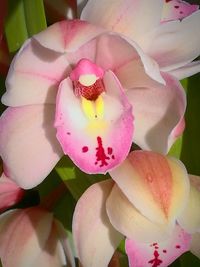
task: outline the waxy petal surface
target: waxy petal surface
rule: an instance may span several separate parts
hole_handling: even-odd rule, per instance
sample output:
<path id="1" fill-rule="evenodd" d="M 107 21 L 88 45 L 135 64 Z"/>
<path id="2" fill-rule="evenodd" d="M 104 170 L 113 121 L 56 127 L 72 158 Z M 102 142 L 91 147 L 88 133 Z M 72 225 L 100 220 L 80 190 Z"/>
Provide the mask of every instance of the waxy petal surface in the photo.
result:
<path id="1" fill-rule="evenodd" d="M 6 167 L 7 174 L 23 188 L 31 188 L 39 184 L 47 176 L 58 161 L 62 154 L 59 144 L 56 139 L 56 132 L 53 126 L 55 107 L 54 105 L 37 105 L 33 106 L 27 106 L 16 108 L 8 108 L 3 114 L 0 120 L 0 137 L 1 141 L 0 146 L 1 156 Z"/>
<path id="2" fill-rule="evenodd" d="M 180 161 L 170 158 L 166 158 L 159 154 L 152 152 L 135 151 L 130 153 L 126 160 L 118 167 L 109 172 L 111 176 L 128 199 L 140 212 L 150 220 L 156 223 L 169 223 L 169 224 L 173 223 L 183 210 L 187 201 L 189 193 L 189 183 L 187 173 L 184 166 Z"/>
<path id="3" fill-rule="evenodd" d="M 190 4 L 185 1 L 175 0 L 172 0 L 168 1 L 164 1 L 162 16 L 162 22 L 165 21 L 182 19 L 190 15 L 194 12 L 198 10 L 199 6 L 194 4 Z"/>
<path id="4" fill-rule="evenodd" d="M 84 104 L 81 103 L 81 98 L 76 97 L 74 93 L 71 81 L 67 79 L 61 84 L 57 98 L 55 127 L 57 128 L 57 137 L 65 154 L 69 155 L 70 157 L 79 168 L 88 173 L 104 173 L 113 168 L 124 160 L 128 153 L 132 142 L 133 128 L 133 124 L 132 109 L 125 96 L 122 90 L 120 83 L 112 72 L 107 72 L 105 75 L 103 80 L 106 92 L 101 95 L 101 104 L 93 103 L 95 102 L 90 100 L 88 104 L 91 110 L 87 111 L 84 111 Z"/>
<path id="5" fill-rule="evenodd" d="M 176 226 L 174 230 L 171 234 L 170 238 L 165 241 L 161 242 L 157 242 L 156 240 L 152 243 L 141 243 L 134 241 L 136 240 L 132 240 L 126 239 L 126 252 L 128 256 L 129 260 L 129 267 L 142 267 L 146 266 L 151 267 L 164 267 L 168 266 L 177 258 L 185 252 L 189 250 L 190 246 L 191 236 L 178 226 Z"/>
<path id="6" fill-rule="evenodd" d="M 153 150 L 161 153 L 166 154 L 173 143 L 176 139 L 182 132 L 179 130 L 178 135 L 173 131 L 177 126 L 183 119 L 184 114 L 186 106 L 186 98 L 185 93 L 181 85 L 178 80 L 167 74 L 162 74 L 166 81 L 166 86 L 161 85 L 154 83 L 144 76 L 142 72 L 141 73 L 141 80 L 143 76 L 144 78 L 144 87 L 137 87 L 127 91 L 126 94 L 133 107 L 133 111 L 135 119 L 134 123 L 135 127 L 135 132 L 133 137 L 133 141 L 143 149 L 148 150 Z M 182 126 L 182 131 L 184 128 Z M 131 84 L 131 80 L 129 83 Z"/>
<path id="7" fill-rule="evenodd" d="M 127 36 L 136 41 L 138 41 L 142 35 L 150 31 L 160 23 L 161 16 L 163 4 L 163 1 L 159 0 L 150 0 L 152 1 L 144 0 L 129 0 L 109 1 L 103 0 L 99 1 L 89 0 L 83 10 L 81 15 L 81 19 L 86 20 L 90 22 L 101 26 L 111 30 L 117 32 L 121 33 Z"/>
<path id="8" fill-rule="evenodd" d="M 189 233 L 194 233 L 198 231 L 200 231 L 200 214 L 199 210 L 200 204 L 200 186 L 199 188 L 200 182 L 200 177 L 192 175 L 189 177 L 192 177 L 192 182 L 191 182 L 189 198 L 187 204 L 186 202 L 186 206 L 183 211 L 180 215 L 178 219 L 178 223 Z"/>
<path id="9" fill-rule="evenodd" d="M 122 192 L 116 184 L 112 190 L 106 202 L 106 207 L 108 216 L 112 224 L 117 230 L 128 238 L 137 240 L 141 242 L 153 242 L 155 239 L 160 241 L 166 239 L 169 235 L 173 225 L 163 224 L 157 224 L 151 221 L 146 217 L 142 215 L 126 197 Z"/>
<path id="10" fill-rule="evenodd" d="M 200 41 L 200 37 L 198 27 L 200 23 L 200 10 L 196 11 L 196 12 L 180 21 L 172 21 L 165 23 L 163 23 L 158 27 L 150 34 L 145 36 L 145 40 L 140 43 L 141 46 L 147 54 L 153 57 L 164 71 L 170 71 L 179 67 L 181 67 L 190 62 L 197 57 L 200 53 L 200 47 L 199 45 Z"/>
<path id="11" fill-rule="evenodd" d="M 40 256 L 42 248 L 44 248 L 51 230 L 52 218 L 52 214 L 41 209 L 35 208 L 30 208 L 23 210 L 14 210 L 3 213 L 0 217 L 0 255 L 2 262 L 3 266 L 8 267 L 20 267 L 35 266 L 34 261 Z"/>
<path id="12" fill-rule="evenodd" d="M 68 62 L 66 56 L 44 48 L 33 39 L 27 41 L 22 47 L 18 54 L 15 57 L 12 63 L 7 77 L 6 84 L 7 91 L 2 98 L 2 102 L 6 105 L 16 107 L 14 106 L 18 106 L 36 104 L 51 103 L 55 103 L 58 86 L 61 80 L 68 75 L 71 69 Z"/>
<path id="13" fill-rule="evenodd" d="M 52 225 L 51 231 L 47 241 L 45 245 L 42 249 L 42 253 L 35 259 L 33 264 L 31 265 L 34 266 L 53 267 L 68 266 L 65 264 L 67 264 L 63 248 L 61 243 L 58 239 L 57 232 L 55 228 L 55 225 Z M 27 262 L 27 264 L 31 264 L 29 263 Z"/>
<path id="14" fill-rule="evenodd" d="M 24 194 L 24 190 L 19 187 L 19 186 L 10 179 L 3 173 L 0 178 L 0 212 L 1 212 L 5 210 L 15 204 L 20 201 Z"/>
<path id="15" fill-rule="evenodd" d="M 66 20 L 54 24 L 49 27 L 45 30 L 34 36 L 34 40 L 35 39 L 43 46 L 50 49 L 60 53 L 77 51 L 80 47 L 101 34 L 107 32 L 107 30 L 91 24 L 85 21 L 75 20 Z"/>
<path id="16" fill-rule="evenodd" d="M 169 72 L 171 75 L 175 76 L 178 80 L 182 80 L 183 79 L 191 76 L 195 74 L 200 72 L 200 61 L 198 60 L 194 61 L 193 62 L 186 65 L 177 69 L 175 69 Z"/>
<path id="17" fill-rule="evenodd" d="M 73 219 L 73 233 L 75 244 L 76 249 L 79 259 L 83 266 L 94 267 L 98 267 L 107 266 L 115 250 L 123 238 L 123 236 L 114 229 L 110 223 L 106 213 L 105 203 L 113 185 L 113 183 L 111 180 L 107 180 L 100 183 L 95 184 L 88 188 L 79 200 L 76 206 Z"/>

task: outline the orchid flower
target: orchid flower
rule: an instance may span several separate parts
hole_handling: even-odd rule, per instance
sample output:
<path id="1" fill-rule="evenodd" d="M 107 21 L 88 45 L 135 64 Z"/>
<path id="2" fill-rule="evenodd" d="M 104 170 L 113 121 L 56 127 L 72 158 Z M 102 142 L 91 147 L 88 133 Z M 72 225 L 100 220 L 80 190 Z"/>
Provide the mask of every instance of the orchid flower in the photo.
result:
<path id="1" fill-rule="evenodd" d="M 82 19 L 119 33 L 127 37 L 138 44 L 143 50 L 147 54 L 157 62 L 161 71 L 168 72 L 172 74 L 179 79 L 182 79 L 200 71 L 200 61 L 190 62 L 200 55 L 200 38 L 197 25 L 200 23 L 200 13 L 198 5 L 191 5 L 185 1 L 175 0 L 168 1 L 166 0 L 154 0 L 150 1 L 146 0 L 127 0 L 123 1 L 121 0 L 115 1 L 115 5 L 110 1 L 103 0 L 101 1 L 89 0 L 81 13 L 81 19 Z M 129 23 L 129 27 L 125 26 Z"/>
<path id="2" fill-rule="evenodd" d="M 199 245 L 200 239 L 200 215 L 199 211 L 200 203 L 200 177 L 192 176 L 198 185 L 190 181 L 190 177 L 181 161 L 174 158 L 164 156 L 154 152 L 140 151 L 131 152 L 125 161 L 119 166 L 110 172 L 112 178 L 93 185 L 86 190 L 79 200 L 75 209 L 73 220 L 73 234 L 77 253 L 83 267 L 96 267 L 107 266 L 114 252 L 123 238 L 126 237 L 126 252 L 129 257 L 129 267 L 148 267 L 167 266 L 183 253 L 190 250 L 200 257 Z"/>
<path id="3" fill-rule="evenodd" d="M 53 218 L 53 214 L 39 207 L 33 207 L 22 210 L 10 210 L 0 215 L 0 257 L 4 267 L 21 267 L 34 266 L 53 267 L 68 266 L 75 267 L 74 259 L 68 241 L 65 231 L 60 222 Z"/>
<path id="4" fill-rule="evenodd" d="M 164 67 L 177 64 L 183 66 L 179 61 L 189 62 L 196 52 L 196 43 L 199 43 L 198 35 L 187 37 L 191 32 L 188 26 L 200 18 L 198 10 L 184 20 L 172 22 L 180 26 L 176 30 L 180 40 L 185 41 L 185 49 L 178 58 L 173 56 L 174 47 L 161 45 L 156 55 L 145 47 L 155 47 L 155 44 L 147 46 L 152 39 L 151 30 L 162 27 L 170 22 L 163 23 L 160 20 L 164 1 L 135 1 L 125 1 L 89 1 L 82 13 L 82 18 L 90 20 L 89 15 L 95 14 L 98 8 L 97 20 L 91 23 L 81 20 L 63 21 L 55 24 L 38 34 L 27 40 L 11 64 L 6 83 L 7 90 L 2 99 L 3 104 L 10 106 L 4 113 L 0 120 L 0 153 L 10 176 L 23 188 L 31 188 L 40 183 L 49 173 L 63 155 L 68 155 L 79 168 L 88 173 L 105 173 L 117 166 L 125 159 L 133 141 L 143 149 L 152 150 L 166 153 L 172 144 L 184 129 L 185 94 L 179 81 L 168 72 L 163 72 Z M 116 20 L 123 9 L 127 10 L 126 16 L 121 16 L 118 24 Z M 145 31 L 149 41 L 139 42 L 140 37 L 144 36 Z M 158 36 L 162 36 L 166 42 L 165 32 L 157 35 L 159 46 L 161 41 Z M 133 40 L 125 35 L 129 31 L 134 32 Z M 188 39 L 193 40 L 195 45 L 193 49 L 188 45 Z M 112 15 L 104 10 L 112 8 Z M 167 40 L 176 45 L 174 38 Z M 124 29 L 123 35 L 117 28 Z M 161 65 L 159 58 L 166 64 Z M 112 24 L 112 29 L 106 27 Z M 94 12 L 89 11 L 94 7 Z"/>
<path id="5" fill-rule="evenodd" d="M 15 204 L 21 200 L 24 195 L 24 192 L 26 192 L 22 189 L 15 183 L 10 179 L 3 173 L 2 174 L 0 178 L 0 212 L 1 212 L 7 209 Z"/>

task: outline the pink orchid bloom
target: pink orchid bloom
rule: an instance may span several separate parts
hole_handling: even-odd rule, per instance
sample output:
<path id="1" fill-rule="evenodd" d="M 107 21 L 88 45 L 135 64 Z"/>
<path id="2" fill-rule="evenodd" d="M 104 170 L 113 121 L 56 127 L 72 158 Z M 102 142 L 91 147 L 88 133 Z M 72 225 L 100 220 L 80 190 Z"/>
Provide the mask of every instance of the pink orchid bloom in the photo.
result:
<path id="1" fill-rule="evenodd" d="M 34 187 L 44 179 L 64 154 L 68 155 L 79 168 L 88 173 L 105 173 L 120 164 L 128 154 L 133 141 L 143 149 L 166 153 L 172 144 L 184 129 L 184 115 L 186 103 L 185 94 L 181 85 L 176 77 L 170 74 L 175 72 L 186 76 L 197 71 L 198 64 L 190 66 L 186 65 L 199 53 L 199 35 L 190 30 L 190 26 L 194 28 L 200 17 L 199 10 L 181 21 L 163 22 L 161 18 L 164 2 L 159 0 L 153 1 L 145 0 L 117 1 L 112 5 L 113 1 L 88 1 L 80 17 L 93 23 L 80 20 L 64 21 L 54 24 L 25 43 L 12 62 L 6 82 L 7 90 L 2 99 L 3 104 L 10 106 L 4 113 L 0 120 L 0 152 L 9 174 L 21 187 L 26 188 Z M 176 33 L 170 37 L 167 31 L 168 27 Z M 180 42 L 184 44 L 184 49 L 180 50 Z"/>
<path id="2" fill-rule="evenodd" d="M 154 152 L 143 152 L 142 150 L 131 152 L 128 157 L 121 165 L 110 172 L 111 176 L 115 182 L 108 180 L 95 184 L 88 188 L 79 200 L 75 209 L 73 220 L 73 233 L 77 254 L 83 266 L 84 267 L 96 267 L 107 266 L 114 252 L 123 238 L 126 237 L 126 250 L 129 260 L 130 267 L 162 267 L 167 266 L 183 253 L 189 250 L 193 252 L 200 258 L 199 244 L 200 240 L 200 220 L 199 205 L 200 207 L 200 192 L 194 184 L 190 182 L 189 177 L 183 164 L 178 160 L 170 157 L 166 157 Z M 193 177 L 200 184 L 200 177 Z"/>
<path id="3" fill-rule="evenodd" d="M 32 266 L 53 267 L 68 266 L 75 267 L 75 263 L 64 228 L 57 220 L 53 218 L 53 214 L 39 207 L 35 207 L 22 210 L 11 210 L 0 215 L 0 257 L 4 267 L 23 267 Z"/>
<path id="4" fill-rule="evenodd" d="M 3 173 L 2 174 L 0 178 L 0 212 L 1 212 L 7 209 L 20 201 L 24 195 L 24 190 L 22 189 L 15 183 L 10 179 Z"/>

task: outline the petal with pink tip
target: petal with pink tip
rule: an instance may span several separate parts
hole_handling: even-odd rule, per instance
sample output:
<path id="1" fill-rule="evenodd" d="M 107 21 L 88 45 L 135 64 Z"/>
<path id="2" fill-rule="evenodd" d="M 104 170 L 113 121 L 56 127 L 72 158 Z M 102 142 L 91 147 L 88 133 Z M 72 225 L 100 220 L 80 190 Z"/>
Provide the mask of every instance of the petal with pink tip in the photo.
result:
<path id="1" fill-rule="evenodd" d="M 66 20 L 54 24 L 38 34 L 34 36 L 34 39 L 38 41 L 41 45 L 52 50 L 63 53 L 66 52 L 72 52 L 77 51 L 80 47 L 103 33 L 107 32 L 107 30 L 91 24 L 85 21 L 77 20 Z"/>
<path id="2" fill-rule="evenodd" d="M 28 208 L 30 209 L 18 210 L 14 210 L 3 213 L 0 217 L 0 255 L 2 262 L 3 266 L 8 267 L 21 267 L 34 266 L 34 262 L 39 256 L 47 241 L 51 230 L 52 220 L 52 214 L 41 209 L 37 208 Z"/>
<path id="3" fill-rule="evenodd" d="M 164 3 L 162 15 L 162 22 L 165 21 L 182 19 L 190 15 L 194 12 L 198 10 L 199 6 L 194 4 L 190 4 L 184 1 L 176 0 L 172 0 L 170 1 L 164 1 Z"/>
<path id="4" fill-rule="evenodd" d="M 180 21 L 172 21 L 160 24 L 151 34 L 145 36 L 145 40 L 140 44 L 143 49 L 147 54 L 155 59 L 163 70 L 164 71 L 170 71 L 176 69 L 185 65 L 193 60 L 200 55 L 200 48 L 199 44 L 200 42 L 200 38 L 198 26 L 200 23 L 200 10 L 196 11 L 196 12 Z"/>
<path id="5" fill-rule="evenodd" d="M 191 175 L 192 179 L 195 180 L 195 183 L 191 182 L 189 198 L 183 211 L 180 215 L 177 220 L 180 225 L 189 233 L 195 233 L 196 231 L 200 231 L 200 214 L 199 210 L 200 204 L 200 188 L 198 188 L 200 183 L 200 177 Z"/>
<path id="6" fill-rule="evenodd" d="M 69 156 L 79 168 L 88 173 L 104 173 L 122 162 L 128 154 L 132 142 L 133 128 L 133 124 L 132 109 L 123 92 L 119 82 L 112 72 L 107 72 L 104 76 L 103 80 L 106 92 L 100 95 L 102 102 L 99 107 L 101 109 L 98 115 L 97 111 L 86 114 L 84 112 L 80 97 L 75 96 L 73 89 L 72 83 L 69 78 L 63 81 L 59 89 L 57 100 L 55 126 L 57 129 L 57 137 L 65 154 Z M 89 102 L 94 106 L 94 110 L 98 109 L 97 103 L 95 105 L 93 100 Z"/>
<path id="7" fill-rule="evenodd" d="M 126 160 L 118 167 L 109 172 L 111 176 L 128 199 L 140 212 L 150 220 L 156 223 L 166 224 L 167 223 L 173 223 L 183 210 L 187 202 L 189 194 L 189 185 L 188 176 L 184 166 L 181 162 L 172 158 L 168 158 L 154 152 L 135 151 L 130 153 Z"/>
<path id="8" fill-rule="evenodd" d="M 165 267 L 170 265 L 176 259 L 185 252 L 189 250 L 190 246 L 191 236 L 178 226 L 177 225 L 169 238 L 162 242 L 157 242 L 156 240 L 152 243 L 139 243 L 134 240 L 126 239 L 126 252 L 128 256 L 129 260 L 129 266 L 132 267 L 146 266 L 153 267 Z"/>
<path id="9" fill-rule="evenodd" d="M 200 259 L 200 244 L 199 246 L 200 242 L 200 232 L 197 232 L 193 234 L 192 237 L 190 249 L 191 252 Z"/>
<path id="10" fill-rule="evenodd" d="M 133 141 L 143 149 L 156 151 L 165 154 L 167 153 L 173 143 L 180 134 L 185 127 L 179 128 L 178 134 L 174 130 L 180 123 L 183 119 L 184 114 L 186 106 L 186 98 L 185 93 L 181 85 L 178 80 L 167 74 L 162 74 L 166 81 L 166 86 L 154 83 L 148 78 L 141 72 L 141 77 L 144 77 L 144 87 L 137 87 L 127 91 L 126 94 L 129 100 L 133 107 L 133 111 L 135 119 L 134 123 L 135 127 L 134 139 Z"/>
<path id="11" fill-rule="evenodd" d="M 5 210 L 15 204 L 21 200 L 24 194 L 24 190 L 22 189 L 10 179 L 3 173 L 0 178 L 0 212 L 1 212 Z"/>
<path id="12" fill-rule="evenodd" d="M 117 230 L 128 238 L 137 240 L 141 242 L 151 242 L 155 240 L 155 239 L 160 241 L 166 239 L 169 235 L 172 228 L 175 224 L 169 224 L 165 223 L 161 224 L 152 222 L 146 217 L 141 214 L 135 207 L 126 197 L 122 192 L 116 184 L 112 190 L 106 202 L 107 213 L 111 223 Z"/>
<path id="13" fill-rule="evenodd" d="M 193 62 L 186 65 L 177 69 L 175 69 L 169 72 L 171 75 L 175 76 L 178 80 L 182 80 L 183 79 L 191 76 L 195 74 L 200 72 L 200 61 L 198 60 L 194 61 Z"/>
<path id="14" fill-rule="evenodd" d="M 107 266 L 115 250 L 123 238 L 123 236 L 114 229 L 110 223 L 106 213 L 105 203 L 113 185 L 113 183 L 110 179 L 93 185 L 86 190 L 79 200 L 76 206 L 73 218 L 73 233 L 76 250 L 79 258 L 83 266 L 98 267 Z"/>
<path id="15" fill-rule="evenodd" d="M 86 5 L 81 14 L 81 19 L 86 20 L 90 22 L 101 26 L 113 31 L 121 33 L 137 41 L 145 34 L 150 31 L 160 23 L 161 16 L 163 4 L 163 1 L 159 0 L 120 0 L 115 2 L 111 1 L 104 0 L 98 1 L 90 0 Z"/>
<path id="16" fill-rule="evenodd" d="M 27 41 L 23 46 L 19 52 L 15 57 L 11 65 L 7 78 L 6 83 L 7 91 L 3 96 L 2 101 L 5 105 L 12 106 L 17 106 L 35 104 L 51 103 L 55 103 L 58 86 L 61 80 L 68 75 L 71 69 L 67 60 L 66 56 L 44 48 L 33 39 Z"/>
<path id="17" fill-rule="evenodd" d="M 36 105 L 34 106 L 27 106 L 15 108 L 8 108 L 3 114 L 0 120 L 0 153 L 6 167 L 7 175 L 13 179 L 19 185 L 24 188 L 31 188 L 39 184 L 50 172 L 60 158 L 62 154 L 59 144 L 56 139 L 56 133 L 53 125 L 55 106 L 53 105 Z"/>

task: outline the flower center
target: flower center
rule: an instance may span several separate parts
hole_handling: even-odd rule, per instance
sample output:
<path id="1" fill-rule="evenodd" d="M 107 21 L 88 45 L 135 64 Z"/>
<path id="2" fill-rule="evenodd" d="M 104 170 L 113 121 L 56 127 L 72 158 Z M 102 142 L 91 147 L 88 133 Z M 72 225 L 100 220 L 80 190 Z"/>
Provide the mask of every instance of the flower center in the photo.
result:
<path id="1" fill-rule="evenodd" d="M 71 79 L 73 83 L 74 91 L 75 95 L 79 97 L 81 96 L 88 100 L 92 101 L 96 101 L 99 96 L 105 91 L 105 89 L 102 78 L 103 78 L 104 73 L 103 69 L 98 66 L 89 60 L 87 59 L 81 59 L 77 64 L 76 66 L 72 71 L 70 75 L 70 79 Z"/>

